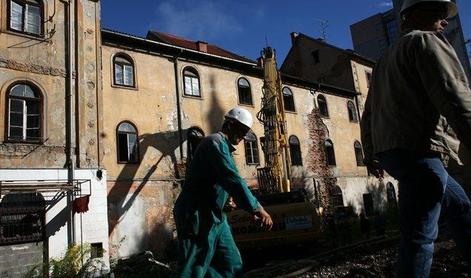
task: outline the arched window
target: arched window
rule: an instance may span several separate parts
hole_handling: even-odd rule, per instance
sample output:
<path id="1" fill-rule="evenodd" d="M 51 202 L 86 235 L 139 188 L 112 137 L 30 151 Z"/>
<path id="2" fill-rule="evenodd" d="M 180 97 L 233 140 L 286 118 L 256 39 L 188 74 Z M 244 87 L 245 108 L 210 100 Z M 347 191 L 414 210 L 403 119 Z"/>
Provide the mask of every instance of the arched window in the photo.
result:
<path id="1" fill-rule="evenodd" d="M 123 122 L 118 125 L 117 132 L 117 139 L 118 159 L 118 163 L 136 163 L 139 161 L 138 140 L 138 135 L 137 130 L 134 125 L 128 122 Z"/>
<path id="2" fill-rule="evenodd" d="M 204 137 L 205 135 L 202 129 L 198 127 L 192 127 L 188 129 L 187 134 L 187 145 L 188 149 L 187 154 L 187 163 L 189 163 L 192 159 L 195 153 L 197 147 L 200 142 Z"/>
<path id="3" fill-rule="evenodd" d="M 356 157 L 357 166 L 364 166 L 363 159 L 363 152 L 361 144 L 357 141 L 355 141 L 354 144 L 355 157 Z"/>
<path id="4" fill-rule="evenodd" d="M 329 139 L 325 141 L 325 149 L 326 159 L 327 165 L 331 166 L 335 166 L 336 164 L 335 154 L 334 150 L 334 146 L 331 140 L 329 140 Z"/>
<path id="5" fill-rule="evenodd" d="M 31 0 L 9 0 L 8 11 L 9 22 L 8 27 L 10 30 L 36 36 L 42 36 L 43 32 L 43 7 L 41 1 Z"/>
<path id="6" fill-rule="evenodd" d="M 284 87 L 282 91 L 283 93 L 283 95 L 284 107 L 286 111 L 290 111 L 295 112 L 295 110 L 294 97 L 292 92 L 288 87 Z"/>
<path id="7" fill-rule="evenodd" d="M 302 166 L 302 158 L 300 144 L 299 139 L 294 135 L 293 135 L 289 137 L 289 144 L 291 160 L 292 165 L 297 166 Z"/>
<path id="8" fill-rule="evenodd" d="M 348 101 L 347 104 L 349 118 L 350 122 L 358 122 L 358 119 L 356 109 L 354 103 L 352 101 Z"/>
<path id="9" fill-rule="evenodd" d="M 200 82 L 198 73 L 194 68 L 188 67 L 183 70 L 184 82 L 184 94 L 188 96 L 201 97 L 200 88 Z"/>
<path id="10" fill-rule="evenodd" d="M 114 84 L 120 86 L 135 87 L 135 78 L 134 65 L 132 59 L 128 56 L 122 53 L 121 53 L 114 56 L 113 60 L 114 70 Z"/>
<path id="11" fill-rule="evenodd" d="M 341 189 L 339 186 L 335 186 L 332 190 L 332 203 L 334 207 L 342 207 L 344 206 L 342 190 Z"/>
<path id="12" fill-rule="evenodd" d="M 239 104 L 244 104 L 251 105 L 253 104 L 252 100 L 251 89 L 250 85 L 247 79 L 243 78 L 239 78 L 238 83 L 238 84 Z"/>
<path id="13" fill-rule="evenodd" d="M 249 131 L 245 137 L 244 143 L 245 147 L 246 163 L 249 165 L 258 165 L 259 163 L 259 153 L 258 148 L 257 139 L 256 135 L 253 132 Z"/>
<path id="14" fill-rule="evenodd" d="M 319 111 L 321 116 L 325 117 L 329 117 L 329 113 L 326 99 L 323 95 L 319 95 L 317 96 L 317 100 Z"/>
<path id="15" fill-rule="evenodd" d="M 40 142 L 42 138 L 42 117 L 41 113 L 42 101 L 39 89 L 31 85 L 24 83 L 18 83 L 12 86 L 8 92 L 8 140 L 19 141 Z"/>

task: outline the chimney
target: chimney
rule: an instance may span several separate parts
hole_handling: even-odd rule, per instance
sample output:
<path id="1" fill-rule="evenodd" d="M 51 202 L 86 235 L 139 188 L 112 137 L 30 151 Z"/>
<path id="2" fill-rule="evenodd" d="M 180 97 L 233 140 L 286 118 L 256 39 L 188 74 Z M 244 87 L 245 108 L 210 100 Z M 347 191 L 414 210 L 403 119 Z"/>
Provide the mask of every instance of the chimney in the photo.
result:
<path id="1" fill-rule="evenodd" d="M 292 32 L 290 33 L 291 37 L 292 45 L 294 45 L 296 40 L 299 35 L 299 33 L 297 32 Z"/>
<path id="2" fill-rule="evenodd" d="M 208 52 L 207 50 L 207 46 L 208 46 L 207 42 L 201 41 L 197 41 L 197 50 L 203 52 L 207 53 Z"/>

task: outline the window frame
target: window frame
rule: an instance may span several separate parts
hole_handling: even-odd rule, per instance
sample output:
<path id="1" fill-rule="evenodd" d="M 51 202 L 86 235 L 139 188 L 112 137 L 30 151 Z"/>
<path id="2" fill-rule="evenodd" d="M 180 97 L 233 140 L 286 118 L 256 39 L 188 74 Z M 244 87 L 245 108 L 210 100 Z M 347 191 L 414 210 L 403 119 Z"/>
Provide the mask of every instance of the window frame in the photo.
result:
<path id="1" fill-rule="evenodd" d="M 7 30 L 20 34 L 22 34 L 38 38 L 44 37 L 44 23 L 45 25 L 44 16 L 45 16 L 44 9 L 44 4 L 42 0 L 34 0 L 38 4 L 33 4 L 25 0 L 7 0 Z M 40 14 L 39 13 L 40 19 L 39 34 L 34 33 L 26 31 L 26 5 L 33 6 L 39 8 Z M 22 6 L 22 11 L 23 13 L 22 18 L 22 30 L 18 30 L 11 27 L 11 23 L 12 17 L 11 12 L 12 2 L 14 2 L 18 5 Z"/>
<path id="2" fill-rule="evenodd" d="M 326 162 L 327 166 L 333 166 L 331 167 L 337 166 L 336 161 L 334 144 L 333 143 L 330 139 L 326 139 L 324 143 L 325 153 L 326 158 Z M 332 151 L 331 153 L 328 152 L 328 148 L 327 143 L 331 144 L 330 145 L 329 147 L 333 150 Z M 330 158 L 329 154 L 333 154 L 332 155 Z M 333 159 L 330 159 L 331 158 Z"/>
<path id="3" fill-rule="evenodd" d="M 357 166 L 365 166 L 364 161 L 363 163 L 364 158 L 362 145 L 361 144 L 358 140 L 355 140 L 354 145 L 354 149 Z"/>
<path id="4" fill-rule="evenodd" d="M 303 166 L 302 155 L 301 149 L 300 142 L 298 137 L 294 135 L 291 135 L 288 140 L 289 149 L 290 151 L 291 165 L 294 166 Z M 296 140 L 296 144 L 292 144 L 292 140 Z M 294 148 L 293 150 L 293 146 L 296 146 L 295 150 Z M 299 161 L 294 159 L 294 158 L 299 159 Z"/>
<path id="5" fill-rule="evenodd" d="M 335 185 L 332 189 L 331 193 L 332 197 L 332 204 L 334 208 L 339 207 L 343 207 L 344 205 L 343 191 L 342 190 L 339 185 Z"/>
<path id="6" fill-rule="evenodd" d="M 347 103 L 347 109 L 350 123 L 358 123 L 358 115 L 357 113 L 355 104 L 350 100 L 348 100 Z"/>
<path id="7" fill-rule="evenodd" d="M 285 86 L 282 90 L 283 99 L 284 109 L 287 112 L 296 112 L 296 108 L 294 98 L 294 94 L 292 90 L 289 87 Z M 287 100 L 290 100 L 290 102 L 289 102 L 292 106 L 292 110 L 287 108 L 291 108 L 286 104 L 288 103 Z M 290 95 L 290 96 L 285 95 L 285 90 L 289 91 Z"/>
<path id="8" fill-rule="evenodd" d="M 7 88 L 5 106 L 6 104 L 5 115 L 5 122 L 4 137 L 5 142 L 14 143 L 41 144 L 44 142 L 44 112 L 43 105 L 44 97 L 39 87 L 32 83 L 27 81 L 22 80 L 13 83 Z M 34 140 L 29 139 L 29 141 L 26 136 L 25 139 L 11 138 L 10 135 L 10 118 L 11 106 L 10 101 L 12 98 L 10 94 L 13 88 L 18 85 L 22 85 L 29 86 L 33 92 L 37 95 L 36 101 L 31 98 L 14 96 L 13 99 L 21 100 L 25 101 L 28 100 L 37 102 L 38 107 L 39 119 L 39 135 L 38 139 Z M 27 110 L 26 112 L 26 126 L 22 126 L 22 129 L 27 129 Z"/>
<path id="9" fill-rule="evenodd" d="M 130 121 L 125 120 L 118 123 L 116 127 L 116 144 L 117 152 L 116 150 L 117 158 L 117 163 L 120 164 L 139 164 L 140 162 L 140 158 L 139 137 L 139 133 L 137 127 Z M 119 131 L 119 127 L 125 123 L 129 124 L 135 129 L 136 141 L 136 157 L 135 161 L 124 161 L 120 160 L 121 153 L 120 152 L 120 146 L 119 135 L 124 133 L 125 134 L 135 134 L 130 132 L 125 132 Z M 127 149 L 129 149 L 129 144 L 127 140 Z M 129 152 L 128 155 L 129 157 Z"/>
<path id="10" fill-rule="evenodd" d="M 199 73 L 195 68 L 190 66 L 187 66 L 183 68 L 182 72 L 183 80 L 183 96 L 192 98 L 196 98 L 200 99 L 202 98 L 201 87 L 201 79 Z M 191 78 L 193 79 L 194 77 L 198 82 L 198 95 L 191 94 L 187 94 L 186 91 L 186 79 L 187 75 L 185 74 L 187 71 L 196 76 Z M 192 89 L 193 87 L 193 83 L 191 83 L 192 85 Z"/>
<path id="11" fill-rule="evenodd" d="M 237 79 L 237 83 L 238 99 L 239 104 L 244 105 L 253 106 L 253 99 L 252 94 L 251 85 L 248 79 L 244 77 L 241 77 Z M 241 80 L 245 80 L 247 82 L 248 86 L 248 88 L 244 88 L 247 90 L 246 94 L 248 94 L 248 98 L 250 99 L 250 102 L 244 102 L 241 100 L 245 99 L 241 97 L 241 87 L 240 82 Z"/>
<path id="12" fill-rule="evenodd" d="M 329 116 L 329 112 L 328 105 L 326 97 L 322 94 L 318 94 L 316 98 L 317 106 L 319 110 L 320 116 L 324 118 L 330 118 Z M 319 100 L 321 98 L 323 99 L 323 103 L 325 106 L 325 115 L 322 111 L 321 106 Z"/>
<path id="13" fill-rule="evenodd" d="M 255 133 L 251 131 L 249 131 L 245 137 L 244 140 L 244 147 L 246 164 L 249 165 L 260 165 L 260 154 L 258 146 L 258 139 Z M 248 139 L 250 135 L 253 135 L 253 140 L 248 140 Z M 246 151 L 249 149 L 250 150 L 250 154 Z M 256 154 L 256 160 L 254 154 Z"/>
<path id="14" fill-rule="evenodd" d="M 112 72 L 113 70 L 112 82 L 113 86 L 122 88 L 135 89 L 137 88 L 136 81 L 136 68 L 135 63 L 131 56 L 125 53 L 119 52 L 121 53 L 117 53 L 113 56 L 112 63 Z M 116 61 L 117 57 L 127 61 L 132 67 L 132 85 L 130 85 L 124 84 L 125 76 L 124 70 L 124 66 L 129 64 L 121 63 Z M 116 74 L 116 65 L 118 65 L 122 66 L 122 72 L 123 84 L 119 84 L 117 81 Z"/>

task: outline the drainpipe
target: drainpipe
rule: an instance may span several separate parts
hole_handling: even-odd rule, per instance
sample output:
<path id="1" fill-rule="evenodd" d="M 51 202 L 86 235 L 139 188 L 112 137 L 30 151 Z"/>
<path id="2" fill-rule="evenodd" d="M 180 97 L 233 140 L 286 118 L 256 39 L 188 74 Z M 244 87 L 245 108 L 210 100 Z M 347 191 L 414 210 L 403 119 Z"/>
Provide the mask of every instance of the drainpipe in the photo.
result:
<path id="1" fill-rule="evenodd" d="M 69 187 L 73 187 L 74 175 L 74 152 L 72 139 L 73 119 L 72 100 L 73 102 L 73 62 L 72 49 L 73 41 L 72 36 L 73 28 L 71 20 L 71 0 L 63 0 L 65 11 L 65 24 L 64 28 L 65 36 L 65 53 L 66 75 L 66 97 L 65 101 L 66 121 L 65 125 L 66 129 L 65 139 L 66 141 L 66 158 L 67 178 L 67 183 Z M 67 238 L 69 246 L 75 243 L 74 234 L 74 220 L 72 208 L 73 196 L 73 191 L 69 190 L 67 192 L 67 209 L 68 213 L 67 226 Z"/>
<path id="2" fill-rule="evenodd" d="M 176 94 L 177 115 L 178 126 L 179 142 L 180 158 L 180 162 L 184 161 L 183 160 L 183 144 L 182 123 L 181 111 L 180 96 L 180 88 L 179 83 L 180 85 L 179 78 L 178 61 L 181 54 L 182 54 L 183 50 L 180 50 L 178 54 L 174 57 L 174 72 L 175 76 Z"/>

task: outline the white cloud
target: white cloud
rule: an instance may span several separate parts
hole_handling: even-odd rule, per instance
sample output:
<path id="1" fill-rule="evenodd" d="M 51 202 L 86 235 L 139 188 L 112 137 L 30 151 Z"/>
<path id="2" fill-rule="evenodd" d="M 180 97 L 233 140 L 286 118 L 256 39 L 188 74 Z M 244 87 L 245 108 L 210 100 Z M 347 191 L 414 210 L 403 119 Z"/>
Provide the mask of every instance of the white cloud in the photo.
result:
<path id="1" fill-rule="evenodd" d="M 381 7 L 385 7 L 392 8 L 393 6 L 393 5 L 392 1 L 382 1 L 384 2 L 377 3 L 376 6 Z"/>
<path id="2" fill-rule="evenodd" d="M 168 32 L 177 35 L 194 39 L 207 40 L 226 35 L 230 35 L 236 32 L 241 32 L 243 29 L 234 16 L 230 15 L 227 10 L 227 6 L 224 5 L 224 1 L 210 0 L 205 0 L 196 2 L 189 0 L 183 1 L 167 1 L 158 5 L 156 14 L 157 18 L 151 25 L 151 28 L 155 28 L 156 30 Z"/>

